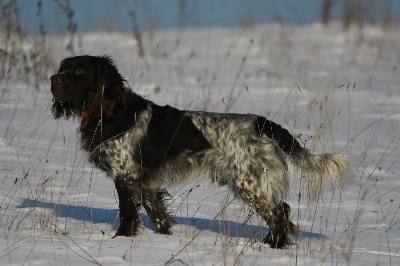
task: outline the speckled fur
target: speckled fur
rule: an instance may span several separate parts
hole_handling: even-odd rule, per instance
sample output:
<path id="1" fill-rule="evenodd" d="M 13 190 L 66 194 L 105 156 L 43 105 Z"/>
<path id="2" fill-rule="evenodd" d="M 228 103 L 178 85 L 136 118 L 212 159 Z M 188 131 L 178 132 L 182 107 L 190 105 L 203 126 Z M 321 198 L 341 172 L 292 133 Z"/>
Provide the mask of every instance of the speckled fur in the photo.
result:
<path id="1" fill-rule="evenodd" d="M 145 169 L 140 165 L 140 161 L 135 161 L 135 157 L 140 157 L 141 150 L 140 146 L 141 140 L 145 136 L 147 127 L 151 118 L 152 105 L 149 101 L 147 109 L 138 115 L 136 125 L 133 129 L 116 138 L 105 141 L 97 149 L 100 156 L 105 162 L 100 162 L 100 167 L 107 171 L 114 180 L 119 179 L 133 190 L 137 189 L 138 184 L 143 185 L 142 179 L 144 173 L 146 177 L 146 186 L 152 190 L 160 189 L 174 184 L 202 179 L 209 179 L 220 184 L 229 186 L 236 195 L 250 205 L 268 224 L 275 235 L 281 236 L 282 240 L 273 240 L 274 234 L 268 236 L 269 240 L 276 248 L 291 242 L 288 235 L 297 233 L 297 228 L 289 221 L 290 209 L 289 205 L 283 201 L 289 188 L 287 156 L 279 147 L 274 140 L 269 138 L 264 134 L 259 134 L 254 126 L 257 115 L 225 114 L 186 111 L 185 115 L 205 137 L 213 148 L 193 153 L 193 152 L 184 151 L 178 156 L 156 169 Z M 318 169 L 318 161 L 322 162 L 324 157 L 328 158 L 333 155 L 316 155 L 315 163 L 311 153 L 304 149 L 305 161 L 296 157 L 293 164 L 298 164 L 304 171 L 309 173 L 316 170 L 310 164 Z M 172 224 L 172 220 L 165 211 L 161 211 L 160 217 L 153 219 L 157 230 L 167 231 Z M 336 171 L 333 166 L 328 166 L 328 174 L 335 174 Z M 333 159 L 332 164 L 336 164 Z"/>
<path id="2" fill-rule="evenodd" d="M 223 184 L 227 184 L 239 195 L 241 190 L 252 190 L 255 197 L 265 197 L 268 202 L 275 203 L 282 201 L 286 195 L 288 184 L 286 157 L 273 141 L 264 135 L 258 135 L 253 126 L 256 116 L 252 115 L 228 114 L 222 114 L 188 111 L 186 115 L 206 138 L 213 148 L 195 153 L 183 153 L 169 162 L 164 164 L 158 169 L 147 169 L 150 181 L 149 186 L 153 188 L 159 188 L 178 183 L 187 182 L 211 177 Z M 146 132 L 146 128 L 151 118 L 151 103 L 149 108 L 138 116 L 136 126 L 131 130 L 117 137 L 101 143 L 92 154 L 92 158 L 100 157 L 99 167 L 106 171 L 114 180 L 121 176 L 127 176 L 131 179 L 140 179 L 141 165 L 134 158 L 140 155 L 140 140 Z"/>
<path id="3" fill-rule="evenodd" d="M 90 155 L 90 158 L 101 168 L 107 172 L 109 176 L 115 180 L 116 178 L 123 177 L 131 179 L 138 179 L 141 167 L 140 162 L 135 161 L 135 154 L 140 156 L 140 150 L 136 149 L 140 146 L 140 141 L 143 137 L 145 135 L 148 124 L 151 117 L 151 111 L 150 109 L 137 114 L 133 114 L 132 118 L 136 121 L 134 128 L 128 131 L 107 140 L 101 143 L 96 147 Z M 102 123 L 100 119 L 98 123 Z"/>
<path id="4" fill-rule="evenodd" d="M 140 224 L 138 210 L 143 206 L 155 226 L 156 233 L 169 234 L 174 222 L 166 210 L 164 198 L 167 193 L 164 189 L 170 185 L 202 179 L 206 179 L 229 187 L 237 197 L 242 199 L 258 213 L 270 227 L 270 231 L 264 242 L 268 243 L 274 248 L 281 248 L 290 243 L 290 234 L 296 233 L 298 229 L 289 220 L 291 207 L 284 201 L 288 188 L 288 164 L 290 163 L 312 182 L 311 194 L 318 195 L 321 191 L 323 180 L 336 175 L 342 178 L 346 171 L 348 160 L 347 156 L 339 154 L 316 154 L 302 147 L 290 133 L 279 125 L 260 116 L 239 114 L 222 114 L 179 110 L 169 106 L 159 106 L 134 93 L 127 87 L 114 62 L 110 57 L 77 56 L 63 60 L 57 73 L 51 77 L 51 89 L 53 96 L 52 112 L 56 119 L 63 117 L 68 118 L 72 116 L 80 119 L 79 130 L 83 149 L 87 151 L 91 162 L 106 172 L 114 181 L 119 200 L 120 224 L 115 236 L 136 236 Z"/>

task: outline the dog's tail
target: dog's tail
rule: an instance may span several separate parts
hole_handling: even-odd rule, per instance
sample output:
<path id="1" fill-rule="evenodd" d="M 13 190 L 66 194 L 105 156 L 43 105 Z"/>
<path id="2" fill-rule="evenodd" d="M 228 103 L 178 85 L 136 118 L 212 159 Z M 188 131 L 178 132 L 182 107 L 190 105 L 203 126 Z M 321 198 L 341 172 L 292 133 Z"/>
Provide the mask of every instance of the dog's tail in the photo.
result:
<path id="1" fill-rule="evenodd" d="M 292 149 L 294 150 L 288 154 L 289 159 L 298 170 L 300 177 L 306 177 L 306 181 L 311 181 L 312 196 L 314 197 L 318 195 L 321 191 L 324 179 L 331 178 L 337 176 L 341 185 L 344 185 L 345 173 L 346 175 L 349 159 L 347 155 L 335 153 L 327 153 L 317 154 L 307 149 L 297 146 L 301 148 Z"/>
<path id="2" fill-rule="evenodd" d="M 346 155 L 334 153 L 328 153 L 318 154 L 302 147 L 296 139 L 285 129 L 269 120 L 260 121 L 259 119 L 258 124 L 263 125 L 262 132 L 268 137 L 273 139 L 279 147 L 288 157 L 291 162 L 299 172 L 301 177 L 305 177 L 307 181 L 312 181 L 309 182 L 313 197 L 317 196 L 321 191 L 324 180 L 335 176 L 339 178 L 340 185 L 344 185 L 344 178 L 347 171 L 349 160 L 348 156 Z"/>

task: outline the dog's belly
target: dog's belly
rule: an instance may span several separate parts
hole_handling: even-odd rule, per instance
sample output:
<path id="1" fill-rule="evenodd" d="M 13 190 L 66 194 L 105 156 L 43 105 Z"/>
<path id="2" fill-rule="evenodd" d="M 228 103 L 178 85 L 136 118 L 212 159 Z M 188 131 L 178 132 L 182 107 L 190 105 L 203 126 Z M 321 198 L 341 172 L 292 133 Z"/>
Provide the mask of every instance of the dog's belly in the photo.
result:
<path id="1" fill-rule="evenodd" d="M 273 201 L 284 199 L 288 185 L 287 166 L 284 154 L 268 136 L 257 134 L 254 126 L 255 116 L 249 115 L 231 115 L 203 113 L 190 113 L 186 114 L 191 117 L 194 124 L 204 136 L 210 144 L 211 148 L 198 151 L 183 150 L 176 156 L 166 161 L 158 168 L 147 168 L 140 164 L 135 153 L 141 153 L 134 148 L 140 139 L 135 131 L 128 132 L 122 136 L 105 142 L 99 147 L 100 157 L 107 161 L 100 161 L 99 166 L 113 178 L 124 178 L 136 180 L 141 179 L 155 189 L 164 188 L 175 184 L 191 182 L 204 179 L 230 186 L 234 191 L 249 190 L 253 191 L 255 196 L 263 195 Z"/>
<path id="2" fill-rule="evenodd" d="M 274 202 L 281 200 L 285 197 L 288 185 L 287 166 L 283 156 L 279 152 L 274 150 L 273 143 L 264 141 L 258 143 L 259 145 L 241 152 L 228 151 L 230 149 L 224 149 L 225 153 L 220 150 L 211 149 L 194 154 L 186 153 L 165 165 L 164 167 L 152 173 L 151 183 L 153 188 L 165 188 L 174 184 L 187 183 L 195 181 L 207 180 L 220 185 L 228 185 L 236 194 L 243 190 L 248 190 L 252 191 L 255 197 L 266 197 Z"/>

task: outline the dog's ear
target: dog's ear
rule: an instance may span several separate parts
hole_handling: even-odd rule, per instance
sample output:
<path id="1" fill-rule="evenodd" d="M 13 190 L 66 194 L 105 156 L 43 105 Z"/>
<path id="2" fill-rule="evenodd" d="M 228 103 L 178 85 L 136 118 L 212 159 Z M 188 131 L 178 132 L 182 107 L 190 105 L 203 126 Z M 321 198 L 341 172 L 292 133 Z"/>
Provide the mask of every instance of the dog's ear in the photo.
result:
<path id="1" fill-rule="evenodd" d="M 87 114 L 92 117 L 97 117 L 104 116 L 108 118 L 113 115 L 113 111 L 118 104 L 123 104 L 126 98 L 127 92 L 125 85 L 125 79 L 121 76 L 115 63 L 110 57 L 104 56 L 99 57 L 94 57 L 95 75 L 94 85 L 85 104 L 85 108 L 83 118 Z"/>

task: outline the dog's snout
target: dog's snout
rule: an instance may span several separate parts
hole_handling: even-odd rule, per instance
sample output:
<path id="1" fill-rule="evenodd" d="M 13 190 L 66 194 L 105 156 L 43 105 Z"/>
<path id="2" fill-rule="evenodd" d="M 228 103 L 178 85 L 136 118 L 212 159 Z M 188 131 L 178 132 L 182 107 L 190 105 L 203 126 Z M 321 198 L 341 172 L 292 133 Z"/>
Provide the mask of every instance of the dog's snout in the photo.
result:
<path id="1" fill-rule="evenodd" d="M 58 74 L 54 74 L 56 75 L 52 75 L 50 78 L 52 84 L 59 83 L 61 82 L 60 77 L 59 78 Z"/>

